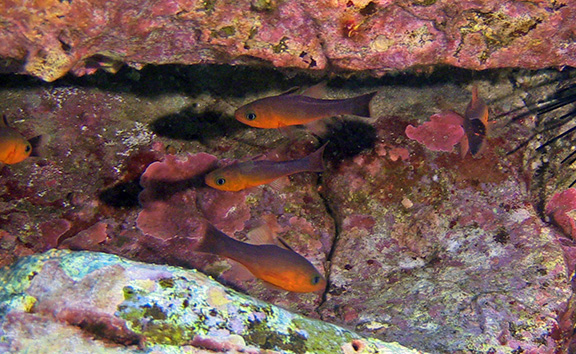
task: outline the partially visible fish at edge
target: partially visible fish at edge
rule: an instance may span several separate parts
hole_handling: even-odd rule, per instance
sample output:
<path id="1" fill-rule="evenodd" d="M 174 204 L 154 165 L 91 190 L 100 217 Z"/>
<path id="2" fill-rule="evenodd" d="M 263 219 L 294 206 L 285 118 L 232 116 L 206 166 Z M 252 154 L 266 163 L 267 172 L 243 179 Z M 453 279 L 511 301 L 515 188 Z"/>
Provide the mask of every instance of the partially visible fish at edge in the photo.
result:
<path id="1" fill-rule="evenodd" d="M 482 152 L 485 145 L 488 132 L 488 122 L 489 112 L 488 107 L 484 101 L 478 95 L 478 90 L 475 85 L 472 90 L 472 98 L 467 107 L 464 116 L 463 127 L 465 135 L 461 142 L 462 149 L 461 156 L 464 157 L 469 150 L 471 155 L 475 156 Z"/>
<path id="2" fill-rule="evenodd" d="M 235 163 L 213 171 L 204 176 L 206 184 L 215 189 L 227 191 L 239 191 L 248 188 L 264 184 L 268 184 L 281 177 L 301 172 L 321 172 L 325 169 L 322 155 L 327 144 L 325 144 L 313 153 L 303 158 L 294 160 L 284 161 L 278 161 L 260 160 Z"/>
<path id="3" fill-rule="evenodd" d="M 305 258 L 296 252 L 272 244 L 260 245 L 254 245 L 233 239 L 217 229 L 209 223 L 206 227 L 204 236 L 200 244 L 196 247 L 195 251 L 229 258 L 242 264 L 256 277 L 279 288 L 293 292 L 313 292 L 325 289 L 326 285 L 326 280 L 314 266 Z"/>
<path id="4" fill-rule="evenodd" d="M 32 143 L 28 140 L 19 132 L 15 129 L 9 126 L 7 121 L 7 117 L 4 115 L 1 123 L 0 124 L 0 163 L 9 164 L 16 164 L 26 159 L 32 154 L 33 148 Z"/>

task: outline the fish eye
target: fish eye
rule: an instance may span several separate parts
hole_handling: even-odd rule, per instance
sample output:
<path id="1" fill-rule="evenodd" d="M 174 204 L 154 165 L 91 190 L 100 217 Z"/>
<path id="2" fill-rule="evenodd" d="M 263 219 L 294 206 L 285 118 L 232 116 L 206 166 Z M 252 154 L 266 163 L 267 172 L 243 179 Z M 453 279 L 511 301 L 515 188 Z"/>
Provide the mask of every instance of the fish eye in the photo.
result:
<path id="1" fill-rule="evenodd" d="M 319 283 L 321 278 L 319 275 L 317 275 L 313 277 L 312 280 L 312 284 L 315 285 Z"/>
<path id="2" fill-rule="evenodd" d="M 251 121 L 256 119 L 256 114 L 253 112 L 248 112 L 247 114 L 246 112 L 246 116 L 245 114 L 247 120 Z"/>
<path id="3" fill-rule="evenodd" d="M 221 177 L 222 178 L 217 178 L 215 182 L 216 182 L 217 185 L 221 185 L 220 186 L 225 184 L 226 183 L 226 179 Z"/>
<path id="4" fill-rule="evenodd" d="M 32 148 L 31 145 L 26 145 L 25 150 L 26 153 L 30 152 Z"/>

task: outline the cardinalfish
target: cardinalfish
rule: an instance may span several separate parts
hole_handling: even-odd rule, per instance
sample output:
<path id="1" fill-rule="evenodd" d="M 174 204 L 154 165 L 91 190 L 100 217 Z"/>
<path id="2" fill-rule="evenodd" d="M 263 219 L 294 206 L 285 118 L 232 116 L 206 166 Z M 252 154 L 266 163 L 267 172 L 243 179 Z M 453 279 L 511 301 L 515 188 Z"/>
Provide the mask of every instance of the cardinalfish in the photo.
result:
<path id="1" fill-rule="evenodd" d="M 307 95 L 290 94 L 290 93 L 260 99 L 238 108 L 235 112 L 235 118 L 239 121 L 250 126 L 260 128 L 280 128 L 289 126 L 306 124 L 323 118 L 344 115 L 351 115 L 370 118 L 370 102 L 377 92 L 374 92 L 352 98 L 331 100 L 327 99 L 321 99 Z"/>
<path id="2" fill-rule="evenodd" d="M 464 116 L 463 127 L 465 135 L 461 142 L 462 148 L 461 155 L 464 157 L 469 150 L 471 155 L 475 156 L 483 150 L 488 132 L 488 118 L 489 114 L 488 107 L 484 101 L 478 96 L 478 90 L 475 85 L 472 90 L 472 98 L 466 109 Z"/>
<path id="3" fill-rule="evenodd" d="M 206 184 L 216 189 L 227 191 L 239 191 L 247 188 L 270 183 L 284 176 L 302 172 L 321 172 L 325 169 L 322 157 L 326 144 L 313 153 L 303 158 L 294 160 L 284 161 L 274 161 L 264 160 L 250 161 L 232 164 L 208 173 L 205 177 Z"/>
<path id="4" fill-rule="evenodd" d="M 305 258 L 294 251 L 271 244 L 255 245 L 235 240 L 217 229 L 208 223 L 203 239 L 194 251 L 212 254 L 232 259 L 242 264 L 256 277 L 279 288 L 294 292 L 313 292 L 325 289 L 326 281 L 316 268 Z"/>
<path id="5" fill-rule="evenodd" d="M 15 129 L 10 127 L 8 124 L 6 116 L 4 114 L 2 122 L 0 125 L 0 163 L 9 164 L 15 164 L 24 160 L 30 156 L 33 150 L 32 141 L 27 140 L 22 134 Z"/>

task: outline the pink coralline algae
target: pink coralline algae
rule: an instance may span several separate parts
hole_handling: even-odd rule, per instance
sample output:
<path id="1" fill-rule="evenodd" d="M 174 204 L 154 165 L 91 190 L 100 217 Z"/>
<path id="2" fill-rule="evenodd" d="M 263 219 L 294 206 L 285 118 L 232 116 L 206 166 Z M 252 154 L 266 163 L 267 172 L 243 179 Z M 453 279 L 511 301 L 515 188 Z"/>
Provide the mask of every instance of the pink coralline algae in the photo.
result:
<path id="1" fill-rule="evenodd" d="M 513 1 L 456 2 L 442 1 L 335 1 L 331 2 L 303 1 L 252 1 L 250 8 L 245 2 L 217 1 L 192 2 L 183 0 L 48 1 L 25 3 L 9 0 L 0 15 L 0 56 L 5 70 L 30 74 L 51 82 L 71 71 L 78 75 L 92 73 L 99 68 L 115 73 L 123 63 L 139 68 L 147 64 L 192 64 L 203 63 L 236 64 L 268 63 L 273 66 L 317 70 L 369 70 L 379 75 L 394 69 L 403 69 L 425 65 L 445 64 L 474 69 L 509 67 L 537 68 L 575 66 L 576 59 L 573 55 L 576 44 L 571 40 L 576 16 L 576 8 L 556 1 L 521 2 Z"/>
<path id="2" fill-rule="evenodd" d="M 460 142 L 464 136 L 464 131 L 462 127 L 462 117 L 458 114 L 451 111 L 432 115 L 429 121 L 417 127 L 410 125 L 406 127 L 406 134 L 409 138 L 417 141 L 424 145 L 429 149 L 435 151 L 445 151 L 449 152 L 453 150 L 454 145 Z"/>
<path id="3" fill-rule="evenodd" d="M 184 160 L 172 155 L 168 155 L 163 162 L 156 162 L 151 164 L 141 177 L 141 184 L 144 189 L 140 195 L 140 202 L 143 208 L 138 217 L 137 222 L 138 226 L 144 233 L 163 240 L 169 240 L 173 238 L 194 235 L 199 226 L 203 224 L 202 215 L 196 205 L 197 192 L 195 187 L 202 186 L 202 174 L 208 171 L 215 163 L 217 159 L 212 155 L 202 153 L 195 155 L 188 155 Z"/>
<path id="4" fill-rule="evenodd" d="M 562 192 L 557 193 L 552 197 L 546 206 L 545 213 L 550 217 L 552 221 L 562 229 L 566 235 L 569 235 L 572 239 L 576 240 L 576 225 L 574 217 L 569 214 L 575 210 L 576 210 L 576 189 L 570 188 Z"/>

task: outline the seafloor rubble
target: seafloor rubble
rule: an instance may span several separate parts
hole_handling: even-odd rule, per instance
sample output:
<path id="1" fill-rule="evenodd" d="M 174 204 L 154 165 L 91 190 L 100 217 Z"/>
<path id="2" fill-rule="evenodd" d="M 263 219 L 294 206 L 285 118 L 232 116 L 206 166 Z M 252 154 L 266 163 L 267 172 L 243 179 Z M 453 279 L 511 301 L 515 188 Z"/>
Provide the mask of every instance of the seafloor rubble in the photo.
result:
<path id="1" fill-rule="evenodd" d="M 539 121 L 531 115 L 513 122 L 505 113 L 535 102 L 574 79 L 571 71 L 522 72 L 512 70 L 476 73 L 446 68 L 425 76 L 399 75 L 379 79 L 335 78 L 328 82 L 328 97 L 348 97 L 376 90 L 372 119 L 329 119 L 312 130 L 285 131 L 252 129 L 233 120 L 234 109 L 251 100 L 313 83 L 307 75 L 286 78 L 276 71 L 224 66 L 169 67 L 125 68 L 115 75 L 103 73 L 46 84 L 27 77 L 1 76 L 0 107 L 12 125 L 28 137 L 44 135 L 41 155 L 1 169 L 0 185 L 0 266 L 10 265 L 19 257 L 57 248 L 106 252 L 141 261 L 197 268 L 232 288 L 300 314 L 345 326 L 361 333 L 418 350 L 434 352 L 551 352 L 571 349 L 574 314 L 571 280 L 574 269 L 574 242 L 569 234 L 548 223 L 544 206 L 556 192 L 564 191 L 573 178 L 569 166 L 560 165 L 556 158 L 566 139 L 544 154 L 534 151 L 554 131 L 538 135 L 524 148 L 509 154 L 537 130 Z M 329 285 L 324 293 L 295 294 L 269 288 L 231 260 L 192 252 L 201 235 L 196 231 L 205 219 L 239 240 L 248 240 L 250 231 L 265 224 L 325 274 Z M 486 151 L 479 158 L 461 157 L 457 146 L 450 151 L 433 151 L 405 135 L 407 125 L 420 126 L 434 114 L 451 109 L 462 113 L 468 102 L 473 84 L 490 107 L 492 120 Z M 218 165 L 259 155 L 280 159 L 303 157 L 326 142 L 326 172 L 296 174 L 274 186 L 262 186 L 235 193 L 217 191 L 204 185 L 200 176 Z M 554 211 L 561 203 L 572 205 L 568 198 L 556 197 Z M 121 342 L 103 332 L 100 336 L 117 344 Z"/>
<path id="2" fill-rule="evenodd" d="M 52 0 L 27 2 L 6 0 L 0 13 L 0 56 L 4 71 L 26 73 L 51 82 L 71 71 L 78 75 L 90 73 L 99 68 L 115 72 L 124 63 L 140 69 L 145 64 L 194 64 L 201 63 L 270 65 L 320 71 L 371 71 L 380 75 L 393 70 L 441 64 L 474 69 L 515 67 L 535 69 L 576 65 L 576 45 L 573 39 L 576 8 L 573 0 L 526 1 L 376 0 L 285 1 L 277 0 L 232 1 L 228 0 Z"/>

